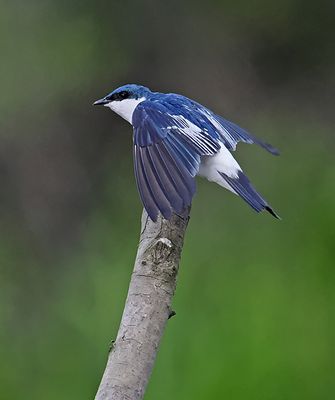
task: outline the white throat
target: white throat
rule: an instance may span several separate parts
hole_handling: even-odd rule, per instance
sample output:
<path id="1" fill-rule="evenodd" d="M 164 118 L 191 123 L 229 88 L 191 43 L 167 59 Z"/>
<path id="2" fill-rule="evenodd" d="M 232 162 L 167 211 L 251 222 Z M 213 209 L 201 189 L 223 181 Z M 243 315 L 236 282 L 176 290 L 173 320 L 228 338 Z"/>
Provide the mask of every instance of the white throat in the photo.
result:
<path id="1" fill-rule="evenodd" d="M 145 100 L 146 100 L 145 96 L 137 99 L 126 99 L 119 101 L 113 101 L 104 105 L 108 107 L 119 115 L 131 124 L 132 124 L 132 116 L 134 111 L 138 104 Z"/>

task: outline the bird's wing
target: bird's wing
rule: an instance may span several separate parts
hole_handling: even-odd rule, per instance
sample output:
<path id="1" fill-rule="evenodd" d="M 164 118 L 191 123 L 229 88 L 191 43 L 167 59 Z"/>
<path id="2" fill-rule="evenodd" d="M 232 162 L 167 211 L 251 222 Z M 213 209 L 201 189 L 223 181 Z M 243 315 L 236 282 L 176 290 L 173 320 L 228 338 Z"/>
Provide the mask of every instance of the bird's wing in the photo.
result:
<path id="1" fill-rule="evenodd" d="M 250 144 L 257 144 L 259 145 L 274 155 L 279 155 L 279 151 L 271 145 L 255 137 L 245 130 L 237 125 L 212 112 L 212 111 L 198 103 L 186 97 L 180 95 L 170 94 L 171 102 L 183 103 L 185 108 L 191 115 L 195 115 L 198 120 L 201 120 L 201 126 L 206 126 L 210 130 L 210 126 L 219 135 L 221 140 L 228 149 L 234 151 L 238 142 L 242 141 L 242 142 Z"/>
<path id="2" fill-rule="evenodd" d="M 199 127 L 195 120 L 188 117 L 183 107 L 164 101 L 151 101 L 147 100 L 137 106 L 132 117 L 132 122 L 134 129 L 134 164 L 136 181 L 142 202 L 151 219 L 156 222 L 159 211 L 168 220 L 171 216 L 173 211 L 179 213 L 190 203 L 195 192 L 195 176 L 199 169 L 200 157 L 204 155 L 212 155 L 218 152 L 220 145 L 218 136 L 213 138 L 210 133 Z"/>
<path id="3" fill-rule="evenodd" d="M 208 110 L 205 111 L 208 117 L 219 133 L 226 147 L 230 150 L 236 150 L 236 144 L 241 141 L 245 143 L 252 144 L 257 144 L 268 151 L 274 155 L 279 155 L 279 151 L 271 145 L 255 137 L 245 130 L 234 123 L 227 120 L 222 117 L 215 114 Z"/>

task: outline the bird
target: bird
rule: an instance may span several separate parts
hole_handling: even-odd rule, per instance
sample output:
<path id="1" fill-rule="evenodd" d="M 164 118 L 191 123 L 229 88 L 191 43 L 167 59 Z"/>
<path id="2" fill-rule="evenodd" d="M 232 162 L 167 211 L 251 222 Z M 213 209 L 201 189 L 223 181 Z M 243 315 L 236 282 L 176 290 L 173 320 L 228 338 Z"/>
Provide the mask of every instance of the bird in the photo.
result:
<path id="1" fill-rule="evenodd" d="M 241 198 L 258 213 L 265 210 L 277 219 L 281 218 L 262 196 L 255 189 L 232 154 L 238 142 L 258 145 L 274 155 L 279 155 L 279 151 L 269 144 L 255 137 L 237 125 L 216 114 L 208 108 L 191 99 L 179 94 L 154 92 L 144 86 L 136 84 L 126 84 L 114 90 L 92 104 L 101 105 L 109 108 L 130 123 L 133 128 L 133 149 L 134 169 L 137 187 L 143 205 L 152 221 L 156 223 L 159 213 L 168 221 L 174 213 L 179 214 L 191 203 L 196 190 L 196 175 L 200 176 L 223 187 Z"/>

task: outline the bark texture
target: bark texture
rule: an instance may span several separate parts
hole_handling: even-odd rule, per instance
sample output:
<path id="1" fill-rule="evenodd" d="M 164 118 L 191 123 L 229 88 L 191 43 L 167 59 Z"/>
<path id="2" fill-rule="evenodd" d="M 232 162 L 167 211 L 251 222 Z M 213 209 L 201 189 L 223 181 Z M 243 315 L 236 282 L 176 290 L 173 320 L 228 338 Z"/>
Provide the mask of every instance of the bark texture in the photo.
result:
<path id="1" fill-rule="evenodd" d="M 182 215 L 173 215 L 170 221 L 164 220 L 160 215 L 156 223 L 152 222 L 143 210 L 140 241 L 123 314 L 117 337 L 109 354 L 106 368 L 96 396 L 94 400 L 138 400 L 143 398 L 156 356 L 161 338 L 167 321 L 172 314 L 171 304 L 176 285 L 176 280 L 183 244 L 185 231 L 189 220 L 189 209 Z"/>

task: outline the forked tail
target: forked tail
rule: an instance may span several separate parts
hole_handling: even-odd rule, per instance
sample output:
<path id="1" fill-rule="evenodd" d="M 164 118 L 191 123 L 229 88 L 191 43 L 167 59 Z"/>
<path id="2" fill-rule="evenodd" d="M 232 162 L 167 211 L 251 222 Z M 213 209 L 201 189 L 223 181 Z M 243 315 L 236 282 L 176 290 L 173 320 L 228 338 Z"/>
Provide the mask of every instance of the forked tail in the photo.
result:
<path id="1" fill-rule="evenodd" d="M 244 175 L 242 171 L 238 171 L 238 176 L 235 178 L 230 177 L 222 172 L 218 171 L 219 173 L 226 182 L 233 190 L 237 194 L 247 202 L 256 212 L 260 212 L 266 210 L 276 218 L 281 219 L 279 216 L 269 205 L 257 192 L 250 182 L 246 175 Z"/>

